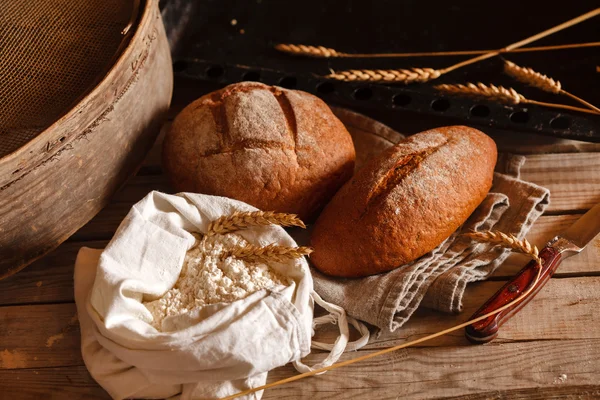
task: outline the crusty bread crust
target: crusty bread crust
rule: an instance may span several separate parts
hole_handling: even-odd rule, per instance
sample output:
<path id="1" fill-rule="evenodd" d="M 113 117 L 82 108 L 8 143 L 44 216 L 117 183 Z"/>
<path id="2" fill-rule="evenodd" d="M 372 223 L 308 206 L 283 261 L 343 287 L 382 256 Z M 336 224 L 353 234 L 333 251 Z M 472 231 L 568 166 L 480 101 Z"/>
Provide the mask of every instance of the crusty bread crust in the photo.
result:
<path id="1" fill-rule="evenodd" d="M 311 243 L 315 250 L 310 259 L 318 269 L 329 275 L 344 277 L 361 277 L 388 271 L 409 263 L 433 249 L 454 232 L 469 216 L 485 197 L 492 185 L 493 172 L 497 157 L 497 150 L 493 140 L 478 130 L 462 126 L 454 126 L 430 130 L 411 136 L 368 162 L 341 188 L 317 219 L 311 238 Z"/>
<path id="2" fill-rule="evenodd" d="M 355 152 L 350 134 L 322 100 L 308 93 L 269 86 L 260 83 L 246 82 L 231 85 L 202 97 L 189 105 L 177 116 L 165 139 L 163 147 L 163 164 L 175 190 L 225 196 L 246 202 L 263 210 L 298 214 L 300 218 L 310 220 L 351 176 L 354 168 Z"/>

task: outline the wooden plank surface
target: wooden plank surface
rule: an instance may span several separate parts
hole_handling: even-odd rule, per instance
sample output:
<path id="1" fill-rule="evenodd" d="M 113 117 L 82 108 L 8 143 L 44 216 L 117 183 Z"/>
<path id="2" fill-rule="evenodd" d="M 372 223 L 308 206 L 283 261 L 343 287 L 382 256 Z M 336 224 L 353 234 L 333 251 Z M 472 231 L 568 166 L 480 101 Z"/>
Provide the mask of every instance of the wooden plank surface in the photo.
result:
<path id="1" fill-rule="evenodd" d="M 0 369 L 36 368 L 78 365 L 82 363 L 79 351 L 79 327 L 75 318 L 75 307 L 73 303 L 0 307 Z M 600 330 L 589 330 L 590 324 L 600 324 L 600 311 L 591 305 L 600 304 L 600 277 L 552 279 L 531 303 L 502 328 L 495 344 L 549 340 L 600 339 Z M 490 281 L 471 285 L 465 294 L 463 311 L 459 316 L 425 310 L 421 310 L 398 332 L 372 337 L 370 342 L 364 349 L 369 350 L 387 347 L 433 333 L 464 321 L 494 292 L 504 283 Z M 423 343 L 423 347 L 458 346 L 471 347 L 461 330 L 429 342 Z M 332 342 L 338 334 L 336 325 L 319 328 L 317 340 Z"/>
<path id="2" fill-rule="evenodd" d="M 27 400 L 50 399 L 54 400 L 71 399 L 98 399 L 107 400 L 111 397 L 93 381 L 84 366 L 39 369 L 0 370 L 0 398 Z M 600 384 L 573 384 L 568 381 L 568 374 L 564 383 L 560 374 L 556 379 L 556 384 L 539 387 L 535 386 L 522 389 L 503 390 L 498 387 L 494 389 L 483 390 L 473 393 L 454 396 L 447 396 L 445 392 L 436 397 L 440 399 L 453 400 L 544 400 L 548 399 L 577 400 L 596 399 L 600 397 Z M 318 390 L 307 388 L 299 383 L 294 386 L 285 386 L 280 389 L 265 392 L 263 399 L 353 399 L 360 398 L 369 399 L 376 398 L 383 399 L 426 398 L 420 394 L 413 396 L 401 395 L 404 387 L 403 382 L 395 384 L 391 382 L 387 386 L 386 393 L 380 393 L 381 397 L 373 397 L 372 387 L 378 384 L 370 381 L 369 385 L 361 389 L 349 389 L 346 384 L 338 390 L 331 390 L 329 385 L 318 386 Z M 315 384 L 328 383 L 322 375 Z M 288 371 L 282 370 L 277 373 L 283 376 Z M 433 383 L 424 381 L 424 385 Z"/>
<path id="3" fill-rule="evenodd" d="M 91 377 L 84 366 L 72 366 L 74 367 L 4 370 L 0 370 L 0 399 L 36 400 L 40 399 L 49 400 L 81 399 L 92 400 L 98 399 L 107 400 L 112 399 Z"/>
<path id="4" fill-rule="evenodd" d="M 576 210 L 586 210 L 600 202 L 600 154 L 594 153 L 577 153 L 568 155 L 562 154 L 539 154 L 527 156 L 527 160 L 522 169 L 521 175 L 522 179 L 534 182 L 549 189 L 551 193 L 551 202 L 547 212 L 562 212 Z"/>
<path id="5" fill-rule="evenodd" d="M 488 391 L 492 388 L 506 390 L 546 387 L 550 388 L 560 385 L 590 385 L 600 388 L 598 377 L 600 366 L 597 361 L 600 357 L 600 339 L 578 339 L 574 340 L 555 340 L 494 344 L 482 346 L 460 347 L 409 348 L 330 372 L 315 378 L 293 382 L 267 391 L 264 398 L 284 398 L 293 394 L 294 398 L 305 399 L 315 398 L 324 399 L 364 398 L 381 399 L 414 398 L 440 398 Z M 293 367 L 287 366 L 272 371 L 269 375 L 269 382 L 293 375 Z M 311 364 L 321 359 L 320 355 L 309 355 L 304 361 Z M 340 360 L 354 358 L 353 354 L 344 353 Z"/>
<path id="6" fill-rule="evenodd" d="M 600 395 L 600 386 L 596 385 L 565 385 L 561 384 L 550 387 L 533 388 L 506 390 L 497 389 L 479 393 L 448 397 L 444 397 L 445 400 L 505 400 L 509 399 L 516 400 L 575 400 L 599 399 Z"/>
<path id="7" fill-rule="evenodd" d="M 32 368 L 78 365 L 82 364 L 79 346 L 79 326 L 74 303 L 62 304 L 43 305 L 29 306 L 12 306 L 0 308 L 0 369 L 9 369 Z"/>
<path id="8" fill-rule="evenodd" d="M 66 242 L 61 245 L 53 252 L 29 266 L 19 273 L 0 281 L 0 306 L 5 305 L 28 304 L 72 302 L 74 300 L 73 293 L 73 276 L 74 264 L 77 253 L 83 245 L 94 248 L 104 248 L 109 240 L 102 241 L 76 242 Z"/>
<path id="9" fill-rule="evenodd" d="M 592 305 L 600 303 L 600 277 L 553 279 L 534 301 L 501 330 L 499 339 L 489 345 L 477 346 L 468 345 L 460 331 L 421 347 L 408 349 L 300 382 L 267 392 L 265 398 L 279 398 L 283 396 L 314 396 L 328 393 L 334 398 L 349 398 L 365 394 L 368 389 L 374 398 L 386 398 L 392 393 L 404 396 L 432 397 L 465 395 L 480 390 L 498 387 L 508 390 L 532 387 L 552 387 L 557 384 L 580 385 L 598 384 L 597 377 L 600 372 L 600 331 L 588 327 L 600 325 L 600 311 Z M 32 396 L 47 385 L 58 385 L 63 379 L 46 375 L 49 368 L 67 368 L 63 374 L 75 374 L 75 378 L 84 383 L 83 388 L 69 386 L 65 394 L 74 390 L 73 396 L 85 393 L 96 395 L 81 371 L 71 367 L 83 365 L 79 351 L 79 332 L 73 303 L 48 305 L 0 307 L 0 394 L 3 385 L 18 377 L 26 382 Z M 465 300 L 465 311 L 459 316 L 422 311 L 396 334 L 375 338 L 360 354 L 366 354 L 378 348 L 391 346 L 445 328 L 463 320 L 493 291 L 503 282 L 483 282 L 469 288 Z M 270 380 L 289 376 L 295 373 L 290 365 L 276 370 L 270 376 Z M 309 363 L 319 362 L 325 355 L 321 352 L 316 352 L 304 360 Z M 319 333 L 318 340 L 332 340 L 334 330 Z M 357 353 L 347 353 L 342 359 L 357 357 Z M 16 375 L 7 370 L 24 371 Z"/>

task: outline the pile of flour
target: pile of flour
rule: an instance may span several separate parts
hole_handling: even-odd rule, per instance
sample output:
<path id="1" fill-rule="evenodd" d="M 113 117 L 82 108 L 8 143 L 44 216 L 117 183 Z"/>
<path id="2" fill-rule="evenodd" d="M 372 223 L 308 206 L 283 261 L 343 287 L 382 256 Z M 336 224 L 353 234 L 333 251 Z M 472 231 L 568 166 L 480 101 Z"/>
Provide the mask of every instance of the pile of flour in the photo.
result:
<path id="1" fill-rule="evenodd" d="M 223 257 L 223 253 L 235 247 L 247 245 L 249 243 L 240 236 L 235 234 L 208 236 L 204 241 L 197 237 L 197 244 L 186 253 L 180 276 L 172 289 L 166 292 L 161 298 L 143 303 L 153 316 L 152 325 L 161 332 L 162 322 L 166 317 L 184 314 L 207 305 L 224 302 L 231 302 L 242 299 L 259 290 L 271 288 L 277 285 L 289 285 L 290 281 L 266 265 L 258 263 L 249 263 L 233 257 Z"/>

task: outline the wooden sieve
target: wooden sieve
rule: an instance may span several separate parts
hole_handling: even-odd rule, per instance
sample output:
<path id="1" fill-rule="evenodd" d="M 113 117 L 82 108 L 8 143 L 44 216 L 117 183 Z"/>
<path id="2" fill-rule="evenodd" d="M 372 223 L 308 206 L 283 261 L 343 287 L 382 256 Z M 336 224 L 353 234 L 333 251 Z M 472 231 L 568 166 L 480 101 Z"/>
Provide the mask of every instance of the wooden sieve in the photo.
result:
<path id="1" fill-rule="evenodd" d="M 156 138 L 169 106 L 172 89 L 172 75 L 170 54 L 156 0 L 4 0 L 0 17 L 0 279 L 13 273 L 53 249 L 93 217 L 140 164 Z"/>

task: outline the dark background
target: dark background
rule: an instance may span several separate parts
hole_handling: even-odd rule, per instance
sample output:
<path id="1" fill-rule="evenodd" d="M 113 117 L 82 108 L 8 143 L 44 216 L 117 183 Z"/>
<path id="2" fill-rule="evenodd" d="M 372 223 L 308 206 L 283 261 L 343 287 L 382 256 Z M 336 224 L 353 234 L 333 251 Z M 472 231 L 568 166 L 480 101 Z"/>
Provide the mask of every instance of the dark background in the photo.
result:
<path id="1" fill-rule="evenodd" d="M 588 140 L 600 141 L 598 117 L 579 113 L 561 112 L 545 108 L 527 106 L 507 107 L 464 99 L 449 99 L 438 108 L 431 104 L 441 97 L 428 84 L 385 87 L 381 85 L 335 83 L 335 87 L 321 92 L 317 87 L 322 81 L 315 75 L 326 75 L 330 69 L 373 68 L 445 67 L 472 56 L 375 59 L 310 59 L 290 56 L 274 51 L 273 46 L 278 43 L 321 45 L 345 52 L 401 52 L 494 49 L 503 47 L 554 26 L 600 6 L 598 1 L 549 2 L 537 1 L 516 1 L 490 2 L 469 0 L 440 2 L 410 1 L 345 1 L 207 0 L 201 1 L 168 0 L 160 2 L 172 45 L 176 74 L 213 81 L 222 84 L 243 80 L 257 80 L 277 85 L 283 77 L 294 76 L 294 87 L 320 95 L 327 101 L 344 105 L 376 115 L 383 109 L 437 116 L 457 121 L 468 119 L 470 123 L 511 129 L 517 128 L 568 137 L 572 135 Z M 595 104 L 600 104 L 600 74 L 595 71 L 600 62 L 600 47 L 570 50 L 513 54 L 505 56 L 520 65 L 531 67 L 560 81 L 565 89 Z M 479 81 L 513 87 L 528 98 L 543 101 L 578 105 L 566 97 L 553 95 L 520 84 L 502 74 L 502 61 L 495 58 L 446 74 L 432 83 L 459 83 Z M 529 45 L 534 46 L 600 41 L 600 17 L 596 17 Z M 491 110 L 486 116 L 473 116 L 470 110 L 480 102 Z M 408 105 L 404 96 L 394 104 L 393 98 L 400 93 L 410 98 Z"/>

